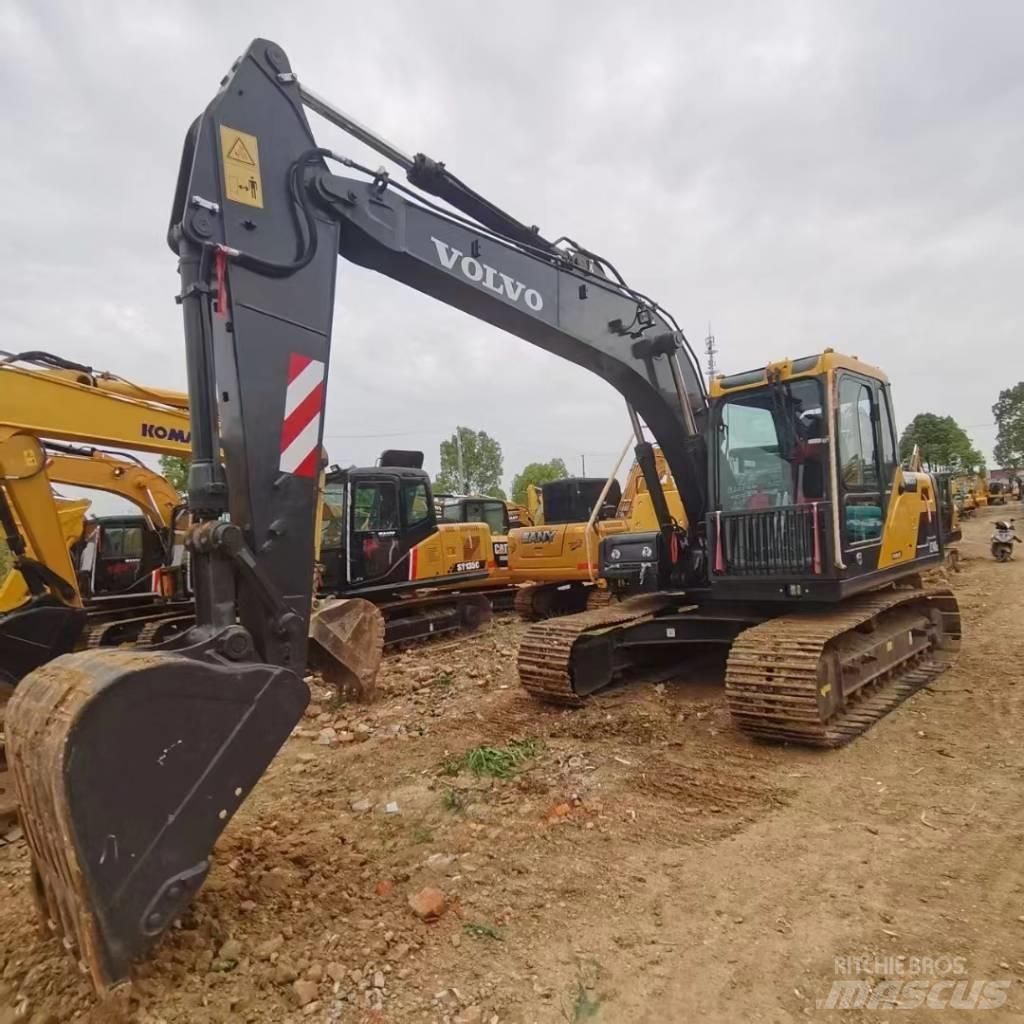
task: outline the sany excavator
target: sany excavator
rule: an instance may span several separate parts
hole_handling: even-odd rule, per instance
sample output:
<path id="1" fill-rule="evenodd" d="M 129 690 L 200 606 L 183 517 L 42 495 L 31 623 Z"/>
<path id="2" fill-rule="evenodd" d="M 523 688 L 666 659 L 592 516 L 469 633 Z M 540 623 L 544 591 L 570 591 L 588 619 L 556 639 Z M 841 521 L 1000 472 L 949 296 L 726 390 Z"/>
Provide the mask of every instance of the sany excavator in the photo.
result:
<path id="1" fill-rule="evenodd" d="M 509 568 L 513 579 L 519 584 L 514 605 L 522 618 L 540 619 L 607 606 L 612 592 L 598 581 L 600 539 L 614 534 L 657 530 L 658 522 L 640 466 L 633 463 L 623 490 L 614 478 L 581 480 L 574 478 L 549 482 L 537 488 L 542 519 L 534 526 L 512 530 L 509 535 Z M 678 525 L 686 525 L 679 496 L 660 451 L 655 449 L 655 462 L 670 515 Z"/>
<path id="2" fill-rule="evenodd" d="M 7 740 L 45 916 L 102 990 L 127 979 L 132 961 L 179 916 L 204 882 L 215 841 L 303 714 L 320 450 L 338 254 L 595 372 L 624 395 L 637 439 L 635 453 L 657 511 L 659 530 L 604 540 L 601 573 L 621 589 L 647 591 L 604 609 L 552 623 L 584 619 L 546 677 L 543 659 L 519 665 L 536 691 L 547 678 L 555 700 L 608 680 L 634 644 L 655 644 L 679 657 L 698 638 L 731 643 L 726 692 L 736 720 L 750 732 L 826 745 L 848 740 L 942 670 L 960 634 L 956 602 L 948 591 L 924 589 L 919 574 L 942 558 L 942 541 L 929 474 L 904 472 L 897 466 L 889 389 L 880 371 L 830 351 L 719 379 L 709 396 L 677 323 L 657 302 L 628 284 L 610 263 L 566 237 L 553 241 L 503 212 L 433 159 L 407 156 L 300 84 L 280 46 L 261 38 L 249 45 L 186 138 L 168 236 L 179 263 L 192 430 L 190 546 L 197 624 L 155 650 L 98 650 L 65 655 L 25 677 L 9 704 Z M 307 106 L 405 168 L 411 187 L 316 144 L 303 111 Z M 687 528 L 671 520 L 642 418 L 661 447 L 685 508 Z"/>

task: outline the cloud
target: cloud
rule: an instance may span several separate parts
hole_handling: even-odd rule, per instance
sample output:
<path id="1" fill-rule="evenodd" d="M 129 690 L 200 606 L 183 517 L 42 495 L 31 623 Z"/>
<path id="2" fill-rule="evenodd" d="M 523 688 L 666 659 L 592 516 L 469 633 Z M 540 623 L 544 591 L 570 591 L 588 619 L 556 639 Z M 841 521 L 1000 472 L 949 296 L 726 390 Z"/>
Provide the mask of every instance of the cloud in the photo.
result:
<path id="1" fill-rule="evenodd" d="M 713 322 L 723 368 L 732 371 L 832 346 L 854 352 L 888 370 L 903 423 L 924 410 L 957 416 L 984 450 L 993 442 L 990 408 L 999 390 L 1021 375 L 1021 248 L 1024 72 L 1019 57 L 1024 8 L 1010 0 L 983 5 L 785 2 L 771 5 L 674 3 L 562 5 L 399 2 L 362 8 L 323 2 L 289 5 L 252 0 L 243 8 L 205 4 L 80 4 L 15 0 L 0 11 L 4 40 L 0 231 L 4 348 L 46 348 L 147 383 L 185 387 L 175 259 L 163 242 L 184 131 L 253 34 L 278 40 L 307 84 L 402 147 L 434 155 L 494 201 L 553 237 L 566 233 L 609 257 L 632 283 L 671 309 L 696 343 Z M 438 442 L 460 424 L 486 430 L 504 445 L 508 480 L 527 462 L 561 456 L 574 468 L 588 451 L 587 471 L 607 471 L 628 430 L 621 397 L 584 371 L 368 271 L 340 265 L 326 433 L 335 461 L 369 463 L 388 443 L 422 448 L 436 470 Z M 380 159 L 316 118 L 314 128 L 324 143 L 375 165 Z"/>

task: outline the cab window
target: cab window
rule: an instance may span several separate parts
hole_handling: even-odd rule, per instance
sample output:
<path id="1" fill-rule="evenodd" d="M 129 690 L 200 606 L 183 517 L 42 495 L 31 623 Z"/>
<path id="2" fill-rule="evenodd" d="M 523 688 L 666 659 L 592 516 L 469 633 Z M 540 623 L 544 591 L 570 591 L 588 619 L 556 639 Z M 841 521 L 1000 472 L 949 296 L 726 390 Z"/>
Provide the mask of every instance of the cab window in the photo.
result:
<path id="1" fill-rule="evenodd" d="M 143 554 L 143 527 L 106 527 L 102 532 L 101 555 L 108 558 L 141 559 Z"/>
<path id="2" fill-rule="evenodd" d="M 848 487 L 878 487 L 877 452 L 875 441 L 872 392 L 868 385 L 854 378 L 845 377 L 840 381 L 839 394 L 839 451 L 841 480 Z"/>
<path id="3" fill-rule="evenodd" d="M 880 394 L 882 399 L 880 431 L 882 442 L 882 463 L 885 482 L 887 487 L 891 485 L 898 463 L 894 429 L 894 418 L 892 413 L 891 400 L 887 390 L 883 390 Z"/>
<path id="4" fill-rule="evenodd" d="M 430 509 L 426 484 L 422 481 L 404 481 L 403 486 L 403 500 L 406 525 L 410 527 L 420 524 L 429 517 Z"/>
<path id="5" fill-rule="evenodd" d="M 393 483 L 384 481 L 362 481 L 355 484 L 353 495 L 353 528 L 360 532 L 394 531 L 399 528 L 396 488 Z"/>

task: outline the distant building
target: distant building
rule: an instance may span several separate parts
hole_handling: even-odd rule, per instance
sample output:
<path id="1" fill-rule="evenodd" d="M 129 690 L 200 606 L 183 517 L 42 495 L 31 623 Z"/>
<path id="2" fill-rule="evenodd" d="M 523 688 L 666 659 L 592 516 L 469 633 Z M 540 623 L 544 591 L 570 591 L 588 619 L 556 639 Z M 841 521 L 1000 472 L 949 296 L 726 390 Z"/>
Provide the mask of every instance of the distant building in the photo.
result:
<path id="1" fill-rule="evenodd" d="M 1012 481 L 1018 476 L 1022 475 L 1022 470 L 1016 470 L 1005 468 L 998 468 L 989 471 L 988 475 L 989 481 Z"/>

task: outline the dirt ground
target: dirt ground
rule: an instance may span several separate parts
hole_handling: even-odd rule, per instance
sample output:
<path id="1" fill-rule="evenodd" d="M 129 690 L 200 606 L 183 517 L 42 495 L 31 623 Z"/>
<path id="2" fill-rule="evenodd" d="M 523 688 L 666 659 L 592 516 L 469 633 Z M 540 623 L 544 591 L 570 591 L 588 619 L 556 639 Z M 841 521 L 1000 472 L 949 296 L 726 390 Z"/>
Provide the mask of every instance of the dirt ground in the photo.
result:
<path id="1" fill-rule="evenodd" d="M 37 929 L 28 890 L 28 857 L 23 842 L 0 847 L 0 1022 L 113 1022 L 446 1022 L 450 1024 L 530 1024 L 534 1022 L 776 1022 L 840 1018 L 826 1007 L 833 981 L 851 978 L 1002 983 L 1003 1005 L 977 1012 L 987 1021 L 1024 1021 L 1024 742 L 1024 553 L 1002 566 L 987 555 L 991 521 L 1005 510 L 985 510 L 965 525 L 963 570 L 951 577 L 964 613 L 965 639 L 958 665 L 844 750 L 820 752 L 750 742 L 729 725 L 715 657 L 698 657 L 675 680 L 618 689 L 573 712 L 538 707 L 515 684 L 515 649 L 524 627 L 504 616 L 480 634 L 387 658 L 380 701 L 371 707 L 334 706 L 325 691 L 218 843 L 211 877 L 190 912 L 139 967 L 127 1001 L 99 1006 L 73 964 Z M 504 747 L 515 740 L 520 760 L 506 779 L 476 774 L 460 759 L 478 745 Z M 966 1011 L 846 1009 L 844 1016 L 873 1021 L 963 1019 Z M 408 901 L 427 887 L 443 893 L 444 910 L 434 923 L 420 920 Z"/>

